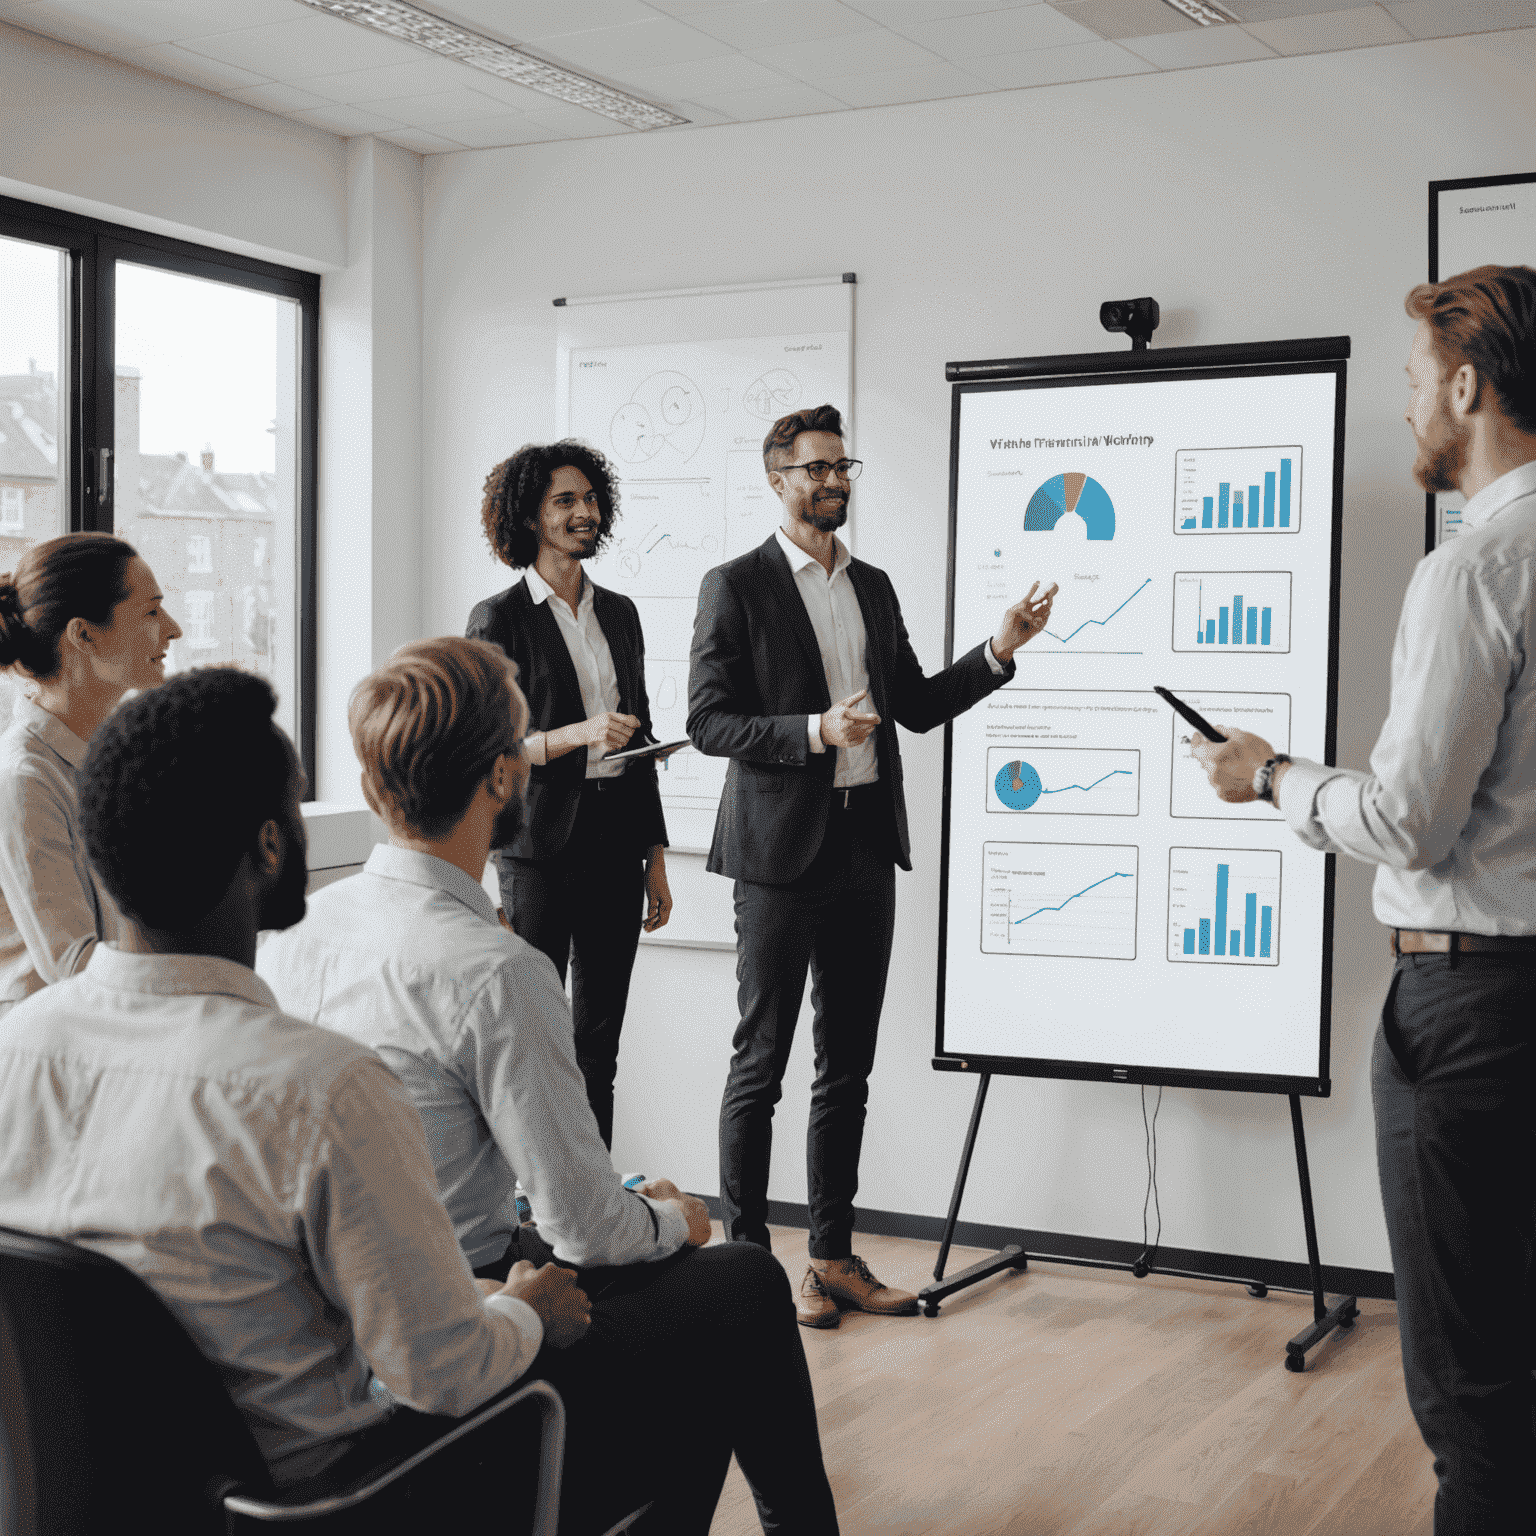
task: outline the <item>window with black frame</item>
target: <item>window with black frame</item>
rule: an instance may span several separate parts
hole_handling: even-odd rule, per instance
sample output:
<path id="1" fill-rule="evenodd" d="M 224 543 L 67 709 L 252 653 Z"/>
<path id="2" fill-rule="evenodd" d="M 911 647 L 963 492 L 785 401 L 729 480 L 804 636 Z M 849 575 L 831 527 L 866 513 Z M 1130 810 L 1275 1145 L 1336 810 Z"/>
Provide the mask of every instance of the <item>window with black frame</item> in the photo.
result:
<path id="1" fill-rule="evenodd" d="M 183 634 L 169 649 L 167 673 L 214 663 L 237 665 L 269 679 L 279 698 L 278 720 L 298 745 L 311 783 L 314 779 L 315 439 L 319 278 L 309 274 L 9 199 L 0 199 L 0 569 L 9 570 L 32 543 L 77 529 L 114 531 L 134 545 L 153 570 Z M 20 681 L 0 674 L 0 725 L 9 719 Z"/>

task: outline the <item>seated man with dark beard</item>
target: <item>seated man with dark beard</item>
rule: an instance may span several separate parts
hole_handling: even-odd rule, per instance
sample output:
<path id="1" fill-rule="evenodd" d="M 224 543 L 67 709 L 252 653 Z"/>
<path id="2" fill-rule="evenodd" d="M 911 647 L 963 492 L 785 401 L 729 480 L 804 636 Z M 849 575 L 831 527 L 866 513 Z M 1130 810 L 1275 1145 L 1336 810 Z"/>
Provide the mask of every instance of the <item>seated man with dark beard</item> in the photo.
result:
<path id="1" fill-rule="evenodd" d="M 663 1180 L 629 1192 L 611 1166 L 577 1061 L 569 1008 L 553 961 L 502 926 L 480 882 L 496 830 L 515 828 L 529 771 L 520 743 L 529 715 L 507 656 L 486 641 L 444 638 L 407 645 L 355 689 L 348 716 L 368 802 L 390 828 L 390 844 L 375 848 L 363 872 L 319 891 L 304 922 L 265 943 L 257 968 L 286 1008 L 378 1051 L 405 1085 L 421 1114 L 441 1190 L 464 1250 L 487 1283 L 530 1260 L 574 1266 L 591 1303 L 592 1330 L 571 1350 L 541 1356 L 535 1370 L 559 1387 L 570 1415 L 565 1487 L 610 1483 L 627 1445 L 660 1446 L 650 1530 L 706 1536 L 732 1451 L 753 1490 L 764 1529 L 816 1536 L 838 1530 L 823 1464 L 812 1392 L 787 1279 L 770 1253 L 743 1245 L 702 1246 L 711 1233 L 704 1205 Z M 538 1228 L 518 1226 L 513 1188 L 520 1177 L 538 1218 Z M 622 1413 L 613 1402 L 631 1388 L 635 1393 Z"/>

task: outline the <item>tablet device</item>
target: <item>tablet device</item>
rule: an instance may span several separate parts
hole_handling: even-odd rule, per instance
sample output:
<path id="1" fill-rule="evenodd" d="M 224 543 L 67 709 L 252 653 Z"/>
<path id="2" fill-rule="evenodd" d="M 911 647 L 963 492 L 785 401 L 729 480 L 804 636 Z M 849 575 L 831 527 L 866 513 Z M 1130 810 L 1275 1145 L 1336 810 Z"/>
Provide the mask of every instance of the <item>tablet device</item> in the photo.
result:
<path id="1" fill-rule="evenodd" d="M 653 742 L 636 747 L 632 747 L 606 754 L 600 761 L 607 762 L 620 762 L 640 759 L 657 755 L 690 745 L 689 739 L 685 738 L 663 743 Z"/>

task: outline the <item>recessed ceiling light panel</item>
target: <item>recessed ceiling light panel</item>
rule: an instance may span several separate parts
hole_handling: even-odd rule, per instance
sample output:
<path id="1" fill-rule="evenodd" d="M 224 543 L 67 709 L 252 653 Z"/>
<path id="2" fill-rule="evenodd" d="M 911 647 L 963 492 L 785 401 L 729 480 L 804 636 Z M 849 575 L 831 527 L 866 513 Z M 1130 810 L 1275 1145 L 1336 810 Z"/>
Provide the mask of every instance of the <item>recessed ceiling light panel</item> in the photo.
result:
<path id="1" fill-rule="evenodd" d="M 1203 26 L 1233 23 L 1234 18 L 1217 5 L 1211 3 L 1207 0 L 1163 0 L 1166 4 L 1181 14 Z"/>
<path id="2" fill-rule="evenodd" d="M 301 0 L 314 9 L 381 32 L 508 81 L 524 86 L 639 130 L 681 125 L 689 121 L 663 108 L 534 57 L 507 44 L 482 36 L 400 0 Z"/>

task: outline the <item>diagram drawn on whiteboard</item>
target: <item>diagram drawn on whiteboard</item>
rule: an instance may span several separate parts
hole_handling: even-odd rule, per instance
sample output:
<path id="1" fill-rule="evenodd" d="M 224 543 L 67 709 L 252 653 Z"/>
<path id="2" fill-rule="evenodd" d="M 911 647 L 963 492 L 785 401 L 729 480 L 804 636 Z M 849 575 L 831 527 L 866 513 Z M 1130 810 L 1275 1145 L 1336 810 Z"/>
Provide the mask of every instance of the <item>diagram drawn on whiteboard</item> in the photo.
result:
<path id="1" fill-rule="evenodd" d="M 678 371 L 666 370 L 652 374 L 641 383 L 613 416 L 609 435 L 615 455 L 625 464 L 676 463 L 687 462 L 695 455 L 703 442 L 706 428 L 706 413 L 703 393 L 691 379 Z"/>
<path id="2" fill-rule="evenodd" d="M 773 368 L 757 378 L 743 393 L 743 401 L 749 411 L 763 420 L 772 421 L 794 410 L 800 402 L 803 392 L 800 379 L 787 369 Z"/>

